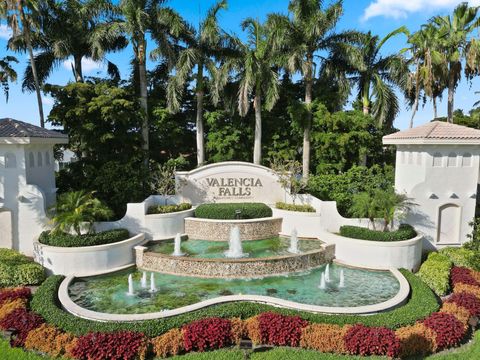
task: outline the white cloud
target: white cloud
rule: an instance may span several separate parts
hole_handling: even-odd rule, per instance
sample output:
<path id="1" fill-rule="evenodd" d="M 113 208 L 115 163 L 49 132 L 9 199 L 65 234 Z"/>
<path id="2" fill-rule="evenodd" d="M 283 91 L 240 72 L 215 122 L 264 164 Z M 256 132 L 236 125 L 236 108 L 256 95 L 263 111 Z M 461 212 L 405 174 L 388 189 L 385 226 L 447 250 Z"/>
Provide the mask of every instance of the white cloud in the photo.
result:
<path id="1" fill-rule="evenodd" d="M 365 10 L 362 19 L 367 20 L 374 17 L 381 16 L 398 19 L 399 18 L 405 18 L 411 13 L 423 11 L 430 11 L 440 9 L 450 8 L 455 6 L 462 2 L 462 0 L 373 0 Z M 480 0 L 470 0 L 469 2 L 471 6 L 480 6 Z"/>
<path id="2" fill-rule="evenodd" d="M 5 24 L 0 24 L 0 39 L 9 40 L 12 35 L 12 30 Z"/>
<path id="3" fill-rule="evenodd" d="M 95 62 L 94 60 L 86 58 L 82 58 L 82 71 L 84 74 L 87 73 L 97 70 L 104 70 L 105 68 L 105 64 L 101 62 Z M 63 62 L 63 67 L 68 70 L 71 70 L 72 68 L 73 63 L 73 59 L 69 59 Z"/>

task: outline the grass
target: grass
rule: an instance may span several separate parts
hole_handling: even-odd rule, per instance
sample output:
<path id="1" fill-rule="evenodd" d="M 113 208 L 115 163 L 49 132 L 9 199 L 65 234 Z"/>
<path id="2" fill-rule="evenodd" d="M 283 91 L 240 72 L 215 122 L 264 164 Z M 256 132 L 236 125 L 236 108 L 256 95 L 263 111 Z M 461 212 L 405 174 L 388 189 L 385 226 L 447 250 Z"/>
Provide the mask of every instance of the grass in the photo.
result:
<path id="1" fill-rule="evenodd" d="M 45 360 L 49 358 L 34 354 L 31 352 L 27 352 L 20 348 L 11 348 L 8 341 L 0 338 L 0 356 L 1 360 Z"/>

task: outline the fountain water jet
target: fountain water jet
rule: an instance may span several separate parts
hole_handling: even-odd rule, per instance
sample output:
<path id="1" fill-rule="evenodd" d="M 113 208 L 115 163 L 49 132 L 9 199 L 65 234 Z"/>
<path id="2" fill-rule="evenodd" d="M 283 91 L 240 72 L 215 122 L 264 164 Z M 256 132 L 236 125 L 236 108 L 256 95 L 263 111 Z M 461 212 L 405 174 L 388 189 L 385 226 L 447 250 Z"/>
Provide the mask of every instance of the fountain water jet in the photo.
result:
<path id="1" fill-rule="evenodd" d="M 330 282 L 330 273 L 329 264 L 327 264 L 325 270 L 325 280 L 326 282 Z"/>
<path id="2" fill-rule="evenodd" d="M 143 288 L 147 288 L 147 274 L 144 270 L 142 275 L 141 282 L 141 287 Z"/>
<path id="3" fill-rule="evenodd" d="M 157 289 L 155 285 L 154 273 L 152 272 L 150 276 L 150 292 L 152 293 L 157 291 Z"/>
<path id="4" fill-rule="evenodd" d="M 294 228 L 291 233 L 290 242 L 290 246 L 288 250 L 290 253 L 297 254 L 299 253 L 298 244 L 298 234 L 296 228 Z"/>
<path id="5" fill-rule="evenodd" d="M 133 296 L 135 295 L 133 285 L 133 275 L 131 274 L 129 274 L 128 279 L 128 290 L 127 295 L 129 296 Z"/>
<path id="6" fill-rule="evenodd" d="M 339 288 L 343 288 L 345 287 L 344 280 L 344 272 L 343 268 L 340 272 L 340 275 Z"/>
<path id="7" fill-rule="evenodd" d="M 325 289 L 326 287 L 325 272 L 322 272 L 321 277 L 320 285 L 317 287 L 320 289 Z"/>
<path id="8" fill-rule="evenodd" d="M 241 258 L 249 255 L 247 253 L 246 255 L 243 251 L 242 245 L 240 237 L 240 230 L 238 226 L 236 226 L 231 229 L 229 241 L 229 250 L 224 253 L 224 255 L 228 258 Z"/>
<path id="9" fill-rule="evenodd" d="M 175 237 L 174 244 L 174 251 L 172 255 L 175 256 L 182 256 L 186 255 L 181 251 L 181 237 L 180 233 L 177 233 Z"/>

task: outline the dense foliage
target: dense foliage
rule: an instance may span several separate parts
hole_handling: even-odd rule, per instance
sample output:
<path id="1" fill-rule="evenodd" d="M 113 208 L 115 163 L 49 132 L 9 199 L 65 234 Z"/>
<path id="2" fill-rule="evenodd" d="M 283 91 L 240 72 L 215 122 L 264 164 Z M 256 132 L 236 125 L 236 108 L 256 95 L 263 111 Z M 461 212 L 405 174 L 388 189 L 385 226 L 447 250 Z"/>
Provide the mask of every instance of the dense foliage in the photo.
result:
<path id="1" fill-rule="evenodd" d="M 345 336 L 345 340 L 346 348 L 349 353 L 365 356 L 376 355 L 386 355 L 392 358 L 394 358 L 398 356 L 400 349 L 400 343 L 393 330 L 382 327 L 366 327 L 363 325 L 356 325 L 349 329 Z"/>
<path id="2" fill-rule="evenodd" d="M 192 205 L 189 203 L 180 203 L 182 204 L 164 205 L 158 205 L 150 206 L 147 210 L 147 214 L 163 214 L 177 212 L 188 210 L 192 208 Z"/>
<path id="3" fill-rule="evenodd" d="M 125 240 L 130 237 L 129 231 L 125 229 L 115 229 L 97 233 L 76 235 L 65 233 L 52 233 L 48 231 L 42 232 L 39 238 L 40 243 L 51 246 L 64 247 L 77 247 L 101 245 L 113 243 Z"/>
<path id="4" fill-rule="evenodd" d="M 264 203 L 212 203 L 210 204 L 200 204 L 195 210 L 195 217 L 199 218 L 231 220 L 238 219 L 251 219 L 271 217 L 272 215 L 272 209 Z"/>
<path id="5" fill-rule="evenodd" d="M 409 224 L 401 224 L 397 230 L 393 231 L 386 231 L 372 230 L 367 228 L 356 226 L 344 225 L 340 227 L 340 235 L 350 238 L 366 240 L 375 241 L 383 241 L 387 242 L 396 241 L 401 241 L 411 239 L 417 236 L 415 229 Z"/>
<path id="6" fill-rule="evenodd" d="M 444 255 L 437 253 L 430 253 L 426 261 L 421 265 L 418 275 L 437 295 L 441 296 L 446 295 L 450 288 L 450 270 L 452 267 L 452 263 L 448 257 Z"/>
<path id="7" fill-rule="evenodd" d="M 8 249 L 0 249 L 0 287 L 28 285 L 38 285 L 45 280 L 45 273 L 43 268 L 40 264 L 36 263 L 31 259 L 20 253 L 14 250 Z"/>
<path id="8" fill-rule="evenodd" d="M 274 206 L 278 209 L 290 211 L 305 212 L 316 212 L 315 208 L 313 206 L 306 204 L 302 205 L 298 204 L 289 204 L 282 202 L 277 202 Z"/>
<path id="9" fill-rule="evenodd" d="M 231 323 L 229 320 L 220 318 L 208 318 L 196 321 L 195 321 L 183 327 L 183 333 L 184 347 L 186 351 L 202 351 L 221 348 L 230 345 L 232 342 L 231 329 Z"/>

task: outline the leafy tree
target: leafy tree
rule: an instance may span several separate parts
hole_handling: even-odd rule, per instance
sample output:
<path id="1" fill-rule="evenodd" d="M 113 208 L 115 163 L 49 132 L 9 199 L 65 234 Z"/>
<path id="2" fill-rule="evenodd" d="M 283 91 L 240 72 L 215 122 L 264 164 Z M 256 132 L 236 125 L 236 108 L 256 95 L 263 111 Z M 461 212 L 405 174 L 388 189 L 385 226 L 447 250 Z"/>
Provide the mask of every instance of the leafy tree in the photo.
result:
<path id="1" fill-rule="evenodd" d="M 11 56 L 6 56 L 0 59 L 0 87 L 3 88 L 4 93 L 7 103 L 9 96 L 9 82 L 16 81 L 17 77 L 17 73 L 16 72 L 11 65 L 11 63 L 18 63 L 18 61 L 15 57 Z"/>
<path id="2" fill-rule="evenodd" d="M 176 159 L 170 159 L 163 164 L 156 164 L 155 168 L 152 175 L 152 188 L 158 193 L 164 197 L 165 206 L 167 204 L 168 196 L 174 195 L 176 190 L 175 175 L 176 170 L 179 165 L 185 164 L 185 159 L 181 157 Z"/>
<path id="3" fill-rule="evenodd" d="M 374 230 L 376 230 L 375 218 L 379 215 L 379 210 L 377 204 L 375 200 L 371 194 L 367 192 L 361 192 L 353 196 L 352 202 L 352 206 L 350 211 L 351 215 L 360 218 L 368 218 Z"/>
<path id="4" fill-rule="evenodd" d="M 75 231 L 77 235 L 81 235 L 82 229 L 85 225 L 89 234 L 94 230 L 93 225 L 95 221 L 108 219 L 113 214 L 111 210 L 99 200 L 94 197 L 94 192 L 77 191 L 60 194 L 54 210 L 54 215 L 52 219 L 53 225 L 52 233 Z"/>
<path id="5" fill-rule="evenodd" d="M 298 161 L 294 160 L 285 160 L 279 157 L 276 157 L 272 159 L 270 167 L 275 172 L 279 179 L 279 182 L 283 189 L 289 193 L 292 197 L 294 205 L 299 193 L 305 189 L 307 184 L 306 179 L 301 176 L 302 167 L 302 163 Z"/>

